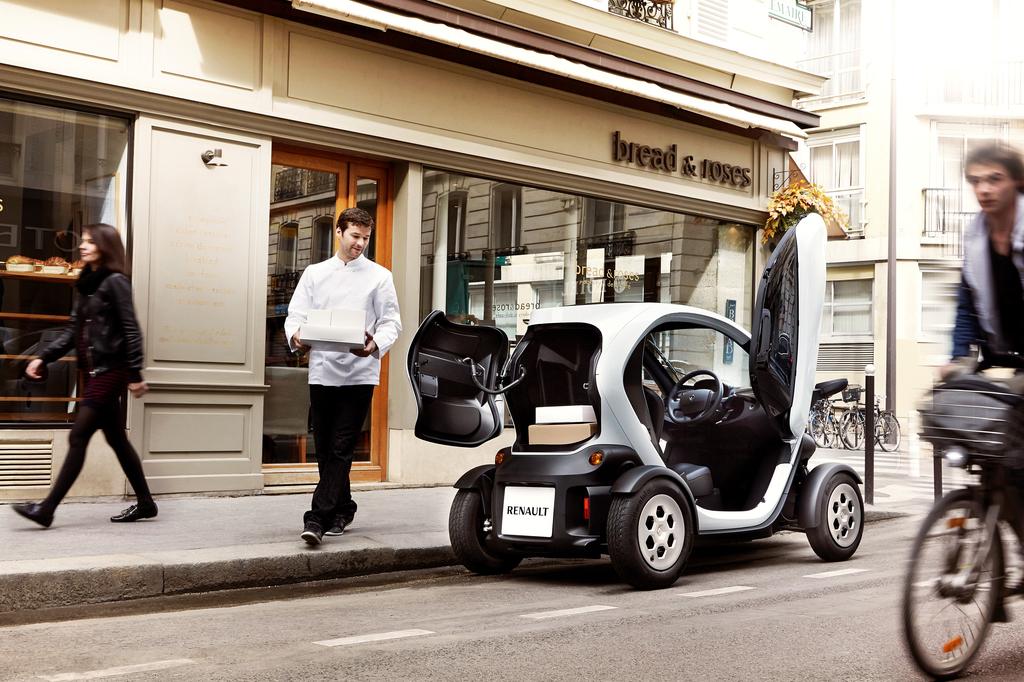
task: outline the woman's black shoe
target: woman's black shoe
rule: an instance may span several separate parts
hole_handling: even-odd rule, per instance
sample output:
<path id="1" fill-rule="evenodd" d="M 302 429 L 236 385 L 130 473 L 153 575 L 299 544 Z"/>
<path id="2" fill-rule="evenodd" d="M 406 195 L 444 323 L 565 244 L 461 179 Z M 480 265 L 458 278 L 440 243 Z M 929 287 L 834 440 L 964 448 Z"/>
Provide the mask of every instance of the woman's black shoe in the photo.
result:
<path id="1" fill-rule="evenodd" d="M 126 522 L 134 522 L 139 520 L 153 518 L 157 516 L 158 510 L 154 502 L 147 505 L 139 504 L 133 505 L 122 511 L 121 513 L 110 518 L 110 521 L 115 523 Z"/>
<path id="2" fill-rule="evenodd" d="M 24 503 L 12 505 L 12 509 L 18 514 L 46 528 L 51 526 L 53 519 L 53 512 L 48 512 L 38 503 Z"/>

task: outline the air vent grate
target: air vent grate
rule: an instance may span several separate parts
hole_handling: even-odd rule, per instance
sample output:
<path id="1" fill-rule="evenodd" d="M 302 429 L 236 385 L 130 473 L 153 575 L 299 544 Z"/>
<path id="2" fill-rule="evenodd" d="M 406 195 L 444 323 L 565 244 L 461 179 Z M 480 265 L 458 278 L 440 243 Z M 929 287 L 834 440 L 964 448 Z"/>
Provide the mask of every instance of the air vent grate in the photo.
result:
<path id="1" fill-rule="evenodd" d="M 817 372 L 863 372 L 866 365 L 874 363 L 874 342 L 855 342 L 853 343 L 822 343 L 819 347 L 817 366 Z"/>
<path id="2" fill-rule="evenodd" d="M 46 487 L 50 485 L 52 472 L 52 440 L 44 441 L 18 442 L 0 442 L 0 489 L 6 489 L 32 487 Z"/>

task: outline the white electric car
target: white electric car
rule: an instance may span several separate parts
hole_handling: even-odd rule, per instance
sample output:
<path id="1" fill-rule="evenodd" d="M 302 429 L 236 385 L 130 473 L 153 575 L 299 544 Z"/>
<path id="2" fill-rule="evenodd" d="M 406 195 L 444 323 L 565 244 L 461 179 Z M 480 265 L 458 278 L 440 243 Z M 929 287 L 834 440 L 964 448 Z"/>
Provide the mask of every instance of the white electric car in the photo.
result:
<path id="1" fill-rule="evenodd" d="M 424 440 L 459 447 L 476 447 L 500 434 L 504 418 L 495 397 L 503 394 L 516 431 L 515 444 L 496 453 L 495 462 L 469 470 L 458 481 L 448 524 L 454 553 L 469 570 L 484 574 L 510 571 L 525 557 L 598 557 L 607 553 L 620 577 L 637 588 L 670 587 L 682 572 L 696 540 L 704 537 L 757 538 L 785 529 L 804 531 L 814 551 L 825 561 L 848 560 L 862 538 L 864 515 L 858 475 L 847 465 L 832 463 L 807 467 L 816 446 L 803 432 L 812 398 L 841 392 L 845 380 L 814 385 L 825 270 L 825 227 L 820 217 L 812 214 L 786 233 L 768 261 L 754 301 L 753 335 L 722 316 L 695 307 L 654 303 L 607 303 L 536 310 L 510 359 L 507 335 L 495 327 L 454 324 L 436 310 L 423 321 L 412 343 L 408 367 L 418 405 L 417 436 Z"/>

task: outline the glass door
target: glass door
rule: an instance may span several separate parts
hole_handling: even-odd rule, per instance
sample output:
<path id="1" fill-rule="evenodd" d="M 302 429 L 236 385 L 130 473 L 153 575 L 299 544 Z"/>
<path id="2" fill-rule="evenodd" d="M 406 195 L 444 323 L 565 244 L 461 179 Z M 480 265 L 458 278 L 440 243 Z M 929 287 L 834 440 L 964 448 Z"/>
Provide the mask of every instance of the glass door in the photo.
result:
<path id="1" fill-rule="evenodd" d="M 344 208 L 357 206 L 370 212 L 376 224 L 366 256 L 386 267 L 391 268 L 389 169 L 383 164 L 299 151 L 275 149 L 273 154 L 268 255 L 265 379 L 268 389 L 264 403 L 263 465 L 266 485 L 315 483 L 317 479 L 317 456 L 309 418 L 308 355 L 290 353 L 283 327 L 289 302 L 303 270 L 311 264 L 337 256 L 336 218 Z M 387 422 L 387 379 L 388 361 L 386 357 L 381 367 L 381 384 L 377 389 L 356 450 L 352 481 L 382 481 L 386 470 Z"/>

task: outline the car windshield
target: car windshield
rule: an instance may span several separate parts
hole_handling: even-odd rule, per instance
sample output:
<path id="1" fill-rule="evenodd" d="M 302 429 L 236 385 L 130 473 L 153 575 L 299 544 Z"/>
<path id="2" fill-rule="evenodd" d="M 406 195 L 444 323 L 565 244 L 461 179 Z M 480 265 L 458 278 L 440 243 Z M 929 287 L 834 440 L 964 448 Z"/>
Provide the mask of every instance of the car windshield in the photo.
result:
<path id="1" fill-rule="evenodd" d="M 741 345 L 718 331 L 705 328 L 681 328 L 654 332 L 646 338 L 645 345 L 650 354 L 663 367 L 674 382 L 678 382 L 686 373 L 699 369 L 713 370 L 724 383 L 735 388 L 749 386 L 748 361 L 747 353 Z"/>

